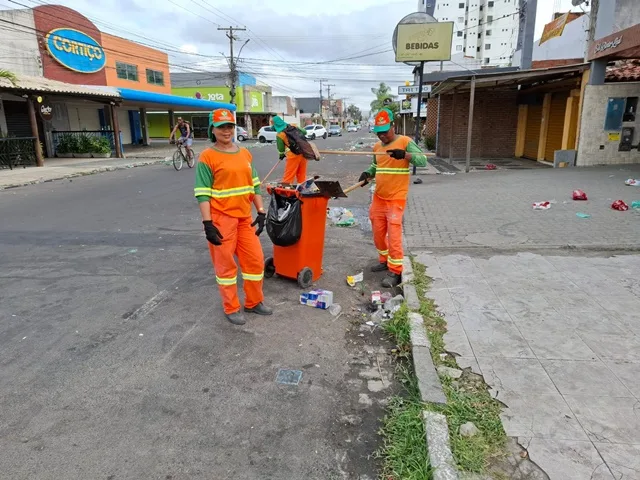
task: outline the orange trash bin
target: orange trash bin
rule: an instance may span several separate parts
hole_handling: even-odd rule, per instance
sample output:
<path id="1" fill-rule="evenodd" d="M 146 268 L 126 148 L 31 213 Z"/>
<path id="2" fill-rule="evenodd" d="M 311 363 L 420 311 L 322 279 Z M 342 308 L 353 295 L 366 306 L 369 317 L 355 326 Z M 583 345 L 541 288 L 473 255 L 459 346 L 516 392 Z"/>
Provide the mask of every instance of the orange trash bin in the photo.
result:
<path id="1" fill-rule="evenodd" d="M 276 274 L 283 277 L 296 280 L 301 288 L 308 288 L 313 282 L 318 280 L 323 272 L 322 267 L 326 222 L 326 216 L 329 194 L 321 188 L 317 193 L 304 194 L 292 189 L 287 189 L 279 187 L 268 186 L 267 190 L 270 195 L 274 193 L 287 197 L 297 197 L 301 202 L 302 231 L 299 240 L 294 244 L 286 247 L 273 245 L 273 257 L 266 258 L 265 263 L 264 277 L 269 278 Z"/>

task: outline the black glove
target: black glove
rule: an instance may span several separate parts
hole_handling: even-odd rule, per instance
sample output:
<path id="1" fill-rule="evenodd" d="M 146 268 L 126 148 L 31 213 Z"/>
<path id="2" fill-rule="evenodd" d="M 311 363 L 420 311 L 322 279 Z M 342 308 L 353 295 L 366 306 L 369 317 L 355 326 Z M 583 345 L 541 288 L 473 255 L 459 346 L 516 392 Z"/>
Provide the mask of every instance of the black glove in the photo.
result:
<path id="1" fill-rule="evenodd" d="M 385 151 L 390 157 L 399 160 L 405 159 L 406 151 L 401 149 L 394 149 L 390 150 Z"/>
<path id="2" fill-rule="evenodd" d="M 358 180 L 360 182 L 364 181 L 363 185 L 361 186 L 363 187 L 369 183 L 368 181 L 371 177 L 371 175 L 367 172 L 362 172 Z"/>
<path id="3" fill-rule="evenodd" d="M 265 224 L 266 217 L 266 213 L 261 213 L 259 212 L 256 217 L 254 221 L 251 225 L 252 227 L 258 225 L 258 228 L 255 233 L 257 237 L 258 236 L 263 232 Z"/>
<path id="4" fill-rule="evenodd" d="M 216 246 L 222 245 L 222 241 L 223 237 L 217 228 L 213 224 L 211 220 L 203 221 L 204 229 L 207 240 L 212 244 Z"/>
<path id="5" fill-rule="evenodd" d="M 280 153 L 279 158 L 279 160 L 283 160 L 286 156 L 286 154 L 284 153 Z"/>

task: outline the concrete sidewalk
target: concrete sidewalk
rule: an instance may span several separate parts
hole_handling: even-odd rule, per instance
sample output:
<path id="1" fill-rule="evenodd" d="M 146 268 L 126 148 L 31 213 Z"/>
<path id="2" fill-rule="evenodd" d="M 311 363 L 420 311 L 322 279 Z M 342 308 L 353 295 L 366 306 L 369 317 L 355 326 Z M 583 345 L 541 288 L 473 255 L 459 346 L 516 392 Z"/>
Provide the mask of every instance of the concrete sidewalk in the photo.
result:
<path id="1" fill-rule="evenodd" d="M 423 185 L 413 186 L 405 220 L 409 249 L 417 261 L 425 265 L 433 281 L 429 293 L 447 321 L 446 349 L 457 357 L 459 366 L 483 375 L 494 396 L 505 405 L 502 417 L 505 432 L 527 449 L 531 460 L 545 470 L 551 480 L 640 479 L 640 391 L 637 384 L 640 377 L 640 255 L 611 256 L 611 250 L 637 250 L 640 236 L 640 211 L 611 211 L 610 204 L 619 197 L 629 203 L 640 198 L 640 188 L 624 186 L 624 179 L 640 177 L 639 166 L 614 168 L 493 172 L 430 178 Z M 533 211 L 531 202 L 556 199 L 549 211 Z M 571 191 L 577 188 L 587 191 L 588 202 L 572 202 Z M 591 213 L 592 218 L 577 218 L 575 212 Z"/>
<path id="2" fill-rule="evenodd" d="M 84 158 L 59 159 L 47 159 L 44 167 L 38 167 L 16 168 L 12 170 L 0 170 L 0 190 L 28 185 L 41 183 L 93 174 L 166 162 L 171 159 L 159 158 L 148 158 L 144 159 L 128 158 L 124 159 Z"/>

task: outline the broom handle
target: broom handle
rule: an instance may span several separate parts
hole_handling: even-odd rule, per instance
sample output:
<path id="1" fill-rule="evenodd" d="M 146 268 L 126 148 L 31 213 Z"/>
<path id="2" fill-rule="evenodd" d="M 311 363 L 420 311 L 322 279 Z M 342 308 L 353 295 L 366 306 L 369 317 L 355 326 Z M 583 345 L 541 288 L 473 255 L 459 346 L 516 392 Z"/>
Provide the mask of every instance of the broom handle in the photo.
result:
<path id="1" fill-rule="evenodd" d="M 262 179 L 261 184 L 264 184 L 269 176 L 270 176 L 277 167 L 282 160 L 279 159 L 274 165 L 264 178 Z"/>
<path id="2" fill-rule="evenodd" d="M 328 154 L 351 155 L 372 155 L 374 156 L 389 155 L 385 152 L 376 152 L 354 151 L 347 151 L 325 150 L 319 150 L 319 154 L 325 154 L 330 155 Z M 435 156 L 435 153 L 421 153 L 428 157 Z"/>
<path id="3" fill-rule="evenodd" d="M 366 181 L 361 181 L 349 187 L 342 192 L 345 194 L 347 194 L 359 187 L 363 186 L 365 182 Z"/>

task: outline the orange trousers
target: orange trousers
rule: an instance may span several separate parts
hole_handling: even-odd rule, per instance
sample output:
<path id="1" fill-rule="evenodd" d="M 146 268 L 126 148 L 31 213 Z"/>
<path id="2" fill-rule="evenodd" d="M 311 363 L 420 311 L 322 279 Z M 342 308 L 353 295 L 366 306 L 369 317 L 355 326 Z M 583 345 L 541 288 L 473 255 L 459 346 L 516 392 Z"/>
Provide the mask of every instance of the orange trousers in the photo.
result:
<path id="1" fill-rule="evenodd" d="M 222 245 L 216 247 L 207 241 L 215 271 L 216 279 L 223 302 L 224 311 L 227 315 L 241 310 L 237 292 L 237 266 L 233 255 L 238 258 L 243 280 L 246 308 L 253 308 L 264 300 L 262 288 L 263 284 L 264 259 L 261 245 L 259 239 L 255 234 L 255 227 L 251 227 L 252 217 L 242 218 L 232 217 L 219 212 L 212 212 L 212 221 L 223 237 Z"/>
<path id="2" fill-rule="evenodd" d="M 306 180 L 307 162 L 303 155 L 295 155 L 291 156 L 287 155 L 284 173 L 282 180 L 282 183 L 294 184 L 303 182 Z"/>
<path id="3" fill-rule="evenodd" d="M 380 263 L 387 263 L 389 270 L 394 273 L 398 274 L 402 273 L 403 265 L 402 221 L 406 203 L 406 200 L 385 200 L 374 194 L 369 214 L 372 224 L 374 243 L 379 255 L 379 259 Z"/>

